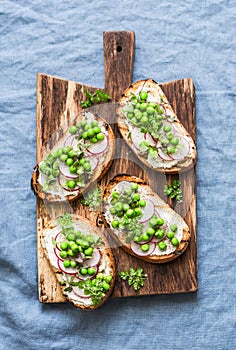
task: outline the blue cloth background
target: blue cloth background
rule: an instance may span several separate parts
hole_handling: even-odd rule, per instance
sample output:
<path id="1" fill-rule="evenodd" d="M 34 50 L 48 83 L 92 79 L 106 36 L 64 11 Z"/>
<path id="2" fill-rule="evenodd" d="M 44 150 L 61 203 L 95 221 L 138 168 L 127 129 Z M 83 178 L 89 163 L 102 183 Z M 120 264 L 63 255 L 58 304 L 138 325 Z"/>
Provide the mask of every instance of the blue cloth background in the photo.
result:
<path id="1" fill-rule="evenodd" d="M 93 1 L 59 0 L 44 1 L 22 0 L 2 0 L 0 8 L 0 128 L 1 210 L 0 225 L 1 229 L 0 250 L 0 349 L 63 349 L 67 348 L 84 349 L 215 349 L 234 349 L 236 342 L 236 282 L 235 263 L 236 259 L 235 218 L 235 159 L 236 154 L 235 131 L 235 33 L 234 28 L 235 2 L 230 0 L 128 1 L 122 0 L 115 2 L 100 0 Z M 36 135 L 35 112 L 36 73 L 41 72 L 97 86 L 103 86 L 103 42 L 102 33 L 107 30 L 134 30 L 136 35 L 136 47 L 133 80 L 152 77 L 159 82 L 192 77 L 196 86 L 198 151 L 197 188 L 199 291 L 195 294 L 158 296 L 111 300 L 99 310 L 91 313 L 84 313 L 67 304 L 43 305 L 39 303 L 37 293 L 36 227 L 35 198 L 30 189 L 30 178 L 35 162 Z"/>

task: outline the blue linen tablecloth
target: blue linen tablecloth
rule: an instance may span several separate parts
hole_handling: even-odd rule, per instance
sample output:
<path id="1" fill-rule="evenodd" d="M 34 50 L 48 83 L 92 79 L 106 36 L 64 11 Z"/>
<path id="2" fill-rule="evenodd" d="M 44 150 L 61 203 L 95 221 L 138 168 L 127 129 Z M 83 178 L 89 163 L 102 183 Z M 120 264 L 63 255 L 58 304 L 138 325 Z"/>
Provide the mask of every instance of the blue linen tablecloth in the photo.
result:
<path id="1" fill-rule="evenodd" d="M 0 349 L 101 349 L 235 349 L 236 339 L 236 301 L 235 175 L 236 166 L 235 119 L 235 35 L 234 27 L 235 1 L 219 0 L 163 1 L 126 1 L 108 2 L 103 0 L 89 1 L 64 1 L 2 0 L 0 7 L 0 172 L 1 215 L 0 220 L 1 233 L 0 246 Z M 133 80 L 151 77 L 160 83 L 191 76 L 196 86 L 198 163 L 197 170 L 197 215 L 199 290 L 196 294 L 156 296 L 110 300 L 100 309 L 91 313 L 84 313 L 69 304 L 39 304 L 37 293 L 36 225 L 35 198 L 30 189 L 30 176 L 35 163 L 36 134 L 35 111 L 36 73 L 41 72 L 97 86 L 103 86 L 103 43 L 102 32 L 108 30 L 133 30 L 136 35 L 136 45 Z"/>

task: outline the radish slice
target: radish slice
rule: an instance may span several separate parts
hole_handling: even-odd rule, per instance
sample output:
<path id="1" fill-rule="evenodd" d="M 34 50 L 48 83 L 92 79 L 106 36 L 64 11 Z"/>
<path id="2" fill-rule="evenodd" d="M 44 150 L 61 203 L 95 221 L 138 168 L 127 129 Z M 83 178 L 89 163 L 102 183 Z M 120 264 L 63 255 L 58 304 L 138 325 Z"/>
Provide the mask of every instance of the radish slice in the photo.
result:
<path id="1" fill-rule="evenodd" d="M 70 146 L 71 146 L 73 138 L 76 136 L 72 135 L 69 135 L 66 139 L 64 143 L 64 145 L 65 147 Z"/>
<path id="2" fill-rule="evenodd" d="M 147 243 L 149 244 L 149 250 L 147 252 L 143 252 L 141 248 L 141 245 L 136 243 L 133 241 L 132 240 L 130 245 L 131 249 L 136 255 L 141 256 L 147 256 L 152 254 L 155 249 L 156 245 L 154 242 Z"/>
<path id="3" fill-rule="evenodd" d="M 91 169 L 92 171 L 96 169 L 98 164 L 98 158 L 96 156 L 91 155 L 84 157 L 89 160 L 91 165 Z"/>
<path id="4" fill-rule="evenodd" d="M 100 141 L 99 141 L 96 143 L 92 143 L 89 147 L 87 151 L 92 154 L 100 154 L 106 151 L 106 150 L 108 146 L 108 139 L 106 135 L 104 133 L 104 139 Z"/>
<path id="5" fill-rule="evenodd" d="M 139 223 L 143 223 L 147 221 L 153 216 L 155 208 L 153 203 L 152 201 L 148 199 L 146 202 L 146 206 L 144 208 L 142 212 L 143 214 L 139 221 L 141 222 Z"/>
<path id="6" fill-rule="evenodd" d="M 69 179 L 74 179 L 78 177 L 78 175 L 76 174 L 71 173 L 68 166 L 63 162 L 60 162 L 59 167 L 59 169 L 62 175 Z"/>
<path id="7" fill-rule="evenodd" d="M 170 156 L 173 160 L 177 160 L 184 159 L 189 153 L 190 146 L 188 141 L 185 137 L 181 137 L 180 140 L 176 153 L 170 155 Z M 178 138 L 178 135 L 177 136 Z"/>
<path id="8" fill-rule="evenodd" d="M 83 275 L 78 272 L 78 276 L 79 280 L 83 280 L 92 279 L 97 275 L 98 271 L 98 267 L 97 266 L 93 267 L 96 269 L 95 273 L 92 275 L 88 275 L 90 274 Z"/>
<path id="9" fill-rule="evenodd" d="M 56 247 L 54 250 L 54 252 L 56 256 L 58 259 L 58 260 L 63 261 L 63 260 L 60 256 L 59 254 L 60 250 Z"/>
<path id="10" fill-rule="evenodd" d="M 78 296 L 82 298 L 90 298 L 90 295 L 85 295 L 84 293 L 84 289 L 81 289 L 77 286 L 73 286 L 72 289 L 74 293 Z"/>
<path id="11" fill-rule="evenodd" d="M 67 268 L 63 266 L 65 265 L 63 263 L 59 258 L 58 260 L 58 266 L 61 271 L 67 274 L 71 275 L 75 275 L 78 273 L 78 269 L 77 267 L 73 268 L 71 267 Z"/>
<path id="12" fill-rule="evenodd" d="M 136 149 L 140 150 L 139 144 L 143 141 L 145 141 L 145 134 L 141 132 L 139 128 L 138 127 L 134 127 L 131 133 L 131 138 L 133 143 Z"/>
<path id="13" fill-rule="evenodd" d="M 96 248 L 94 248 L 93 254 L 91 258 L 86 259 L 83 264 L 82 267 L 86 268 L 91 267 L 95 267 L 99 262 L 101 258 L 101 254 L 100 251 Z"/>
<path id="14" fill-rule="evenodd" d="M 167 161 L 171 161 L 174 159 L 172 158 L 160 148 L 158 150 L 158 154 L 161 159 Z"/>

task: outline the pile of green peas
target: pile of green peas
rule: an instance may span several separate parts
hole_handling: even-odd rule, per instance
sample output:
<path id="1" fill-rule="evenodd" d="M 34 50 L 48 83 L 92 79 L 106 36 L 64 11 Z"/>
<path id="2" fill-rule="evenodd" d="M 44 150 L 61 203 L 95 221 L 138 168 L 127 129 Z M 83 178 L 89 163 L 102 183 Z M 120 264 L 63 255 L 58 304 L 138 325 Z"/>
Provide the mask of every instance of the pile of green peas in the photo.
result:
<path id="1" fill-rule="evenodd" d="M 95 279 L 91 280 L 91 286 L 94 286 L 99 285 L 106 291 L 108 291 L 110 288 L 110 284 L 112 280 L 112 276 L 110 275 L 105 275 L 102 273 L 98 273 Z"/>
<path id="2" fill-rule="evenodd" d="M 160 141 L 162 146 L 168 154 L 174 154 L 179 143 L 179 138 L 175 137 L 175 136 L 170 125 L 163 126 L 163 122 L 167 117 L 164 113 L 164 109 L 158 104 L 154 102 L 147 102 L 148 96 L 148 92 L 144 91 L 140 91 L 139 97 L 133 94 L 130 99 L 128 104 L 124 107 L 123 111 L 132 124 L 140 128 L 144 133 L 148 132 L 154 137 Z M 148 142 L 147 146 L 150 144 Z"/>
<path id="3" fill-rule="evenodd" d="M 117 191 L 113 191 L 111 195 L 111 202 L 110 200 L 111 207 L 109 210 L 112 215 L 116 217 L 111 223 L 111 226 L 114 228 L 129 229 L 130 223 L 137 218 L 141 218 L 142 214 L 142 210 L 146 205 L 146 201 L 141 198 L 138 192 L 139 185 L 133 182 L 129 188 L 125 188 L 121 194 Z"/>
<path id="4" fill-rule="evenodd" d="M 63 263 L 65 268 L 73 267 L 74 268 L 78 266 L 78 262 L 72 259 L 76 258 L 79 253 L 83 253 L 85 257 L 86 258 L 90 258 L 93 254 L 95 242 L 97 245 L 97 243 L 92 235 L 84 235 L 79 231 L 73 233 L 71 232 L 66 235 L 66 241 L 61 242 L 59 246 L 61 250 L 59 254 L 62 259 L 63 259 Z M 90 269 L 86 269 L 86 273 L 84 269 L 81 273 L 82 275 L 87 274 L 87 273 L 93 275 L 96 271 L 91 271 L 93 270 L 91 267 Z"/>
<path id="5" fill-rule="evenodd" d="M 82 120 L 78 125 L 71 126 L 69 130 L 70 133 L 73 134 L 78 134 L 78 138 L 81 139 L 88 140 L 92 143 L 98 143 L 96 142 L 101 141 L 104 139 L 104 135 L 101 131 L 101 128 L 97 120 L 92 120 L 89 124 L 86 120 Z"/>

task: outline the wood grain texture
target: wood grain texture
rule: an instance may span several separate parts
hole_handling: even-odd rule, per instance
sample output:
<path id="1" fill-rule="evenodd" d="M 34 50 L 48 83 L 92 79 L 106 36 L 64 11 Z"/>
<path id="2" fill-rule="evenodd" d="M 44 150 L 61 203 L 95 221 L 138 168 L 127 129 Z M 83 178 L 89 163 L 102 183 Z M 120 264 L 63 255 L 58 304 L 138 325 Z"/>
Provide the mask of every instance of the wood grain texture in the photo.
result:
<path id="1" fill-rule="evenodd" d="M 187 173 L 179 174 L 182 185 L 184 201 L 180 203 L 168 200 L 168 202 L 186 221 L 189 226 L 192 235 L 190 244 L 185 253 L 174 261 L 160 265 L 147 263 L 127 254 L 110 239 L 110 243 L 113 248 L 117 270 L 117 278 L 112 297 L 121 297 L 139 295 L 171 293 L 188 292 L 196 291 L 198 286 L 197 277 L 196 212 L 196 172 L 194 167 Z M 38 74 L 37 81 L 37 163 L 41 160 L 44 156 L 62 136 L 64 131 L 80 109 L 80 101 L 85 98 L 84 89 L 94 92 L 97 88 L 61 79 L 44 74 Z M 65 299 L 43 252 L 40 241 L 42 230 L 46 222 L 66 212 L 76 213 L 89 219 L 92 225 L 102 226 L 102 221 L 98 211 L 91 212 L 88 208 L 81 205 L 80 200 L 63 204 L 53 204 L 37 199 L 37 237 L 39 301 L 44 302 L 64 302 Z M 104 32 L 105 90 L 111 94 L 113 101 L 117 100 L 122 91 L 130 85 L 132 77 L 132 69 L 134 45 L 134 34 L 130 32 Z M 154 172 L 139 162 L 121 138 L 115 122 L 115 103 L 98 106 L 93 109 L 104 116 L 104 118 L 111 122 L 117 141 L 117 149 L 114 161 L 108 172 L 99 184 L 103 189 L 111 178 L 120 173 L 130 174 L 143 178 L 159 196 L 167 202 L 163 189 L 167 180 L 170 184 L 178 175 L 171 176 Z M 191 79 L 184 79 L 176 81 L 160 84 L 178 117 L 196 142 L 196 119 L 194 85 Z M 120 271 L 126 270 L 131 266 L 135 268 L 142 267 L 148 275 L 144 288 L 137 292 L 127 286 L 126 282 L 119 278 Z M 119 45 L 123 50 L 117 52 Z M 122 75 L 122 70 L 126 72 Z"/>

